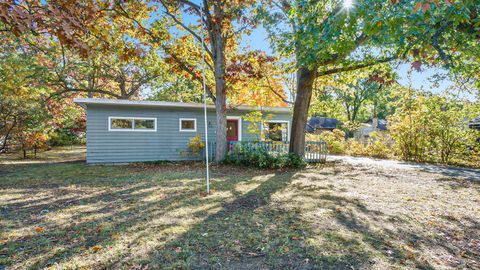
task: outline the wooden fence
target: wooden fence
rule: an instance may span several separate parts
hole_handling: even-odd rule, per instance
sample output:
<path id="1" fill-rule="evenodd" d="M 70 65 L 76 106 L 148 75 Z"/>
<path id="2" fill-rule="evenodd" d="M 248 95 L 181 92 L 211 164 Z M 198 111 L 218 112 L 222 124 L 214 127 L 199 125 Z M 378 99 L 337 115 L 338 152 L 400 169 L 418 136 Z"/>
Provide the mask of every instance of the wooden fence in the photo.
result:
<path id="1" fill-rule="evenodd" d="M 265 141 L 236 141 L 234 142 L 228 142 L 227 147 L 228 154 L 240 157 L 240 151 L 261 149 L 270 153 L 274 155 L 279 154 L 284 154 L 288 153 L 289 147 L 289 142 Z M 307 141 L 305 144 L 305 154 L 304 158 L 306 162 L 313 163 L 323 162 L 326 160 L 326 156 L 328 152 L 326 142 L 322 141 Z M 212 161 L 215 156 L 215 142 L 211 142 L 209 145 L 209 155 Z"/>
<path id="2" fill-rule="evenodd" d="M 308 162 L 312 163 L 325 162 L 326 160 L 326 155 L 328 154 L 328 150 L 326 142 L 322 141 L 307 141 L 305 144 L 305 155 L 304 159 Z"/>

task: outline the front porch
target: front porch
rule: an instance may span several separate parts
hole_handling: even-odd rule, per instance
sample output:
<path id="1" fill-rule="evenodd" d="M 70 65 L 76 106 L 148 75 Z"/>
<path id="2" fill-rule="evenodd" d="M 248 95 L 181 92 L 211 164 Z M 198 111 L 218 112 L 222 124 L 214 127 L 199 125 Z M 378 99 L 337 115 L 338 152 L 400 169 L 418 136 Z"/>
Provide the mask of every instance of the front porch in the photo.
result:
<path id="1" fill-rule="evenodd" d="M 231 156 L 235 157 L 240 160 L 245 158 L 245 153 L 248 151 L 261 150 L 266 151 L 272 155 L 276 155 L 287 154 L 289 147 L 289 142 L 275 141 L 227 141 L 227 154 Z M 322 141 L 307 141 L 305 144 L 305 153 L 303 158 L 306 162 L 313 163 L 320 163 L 325 161 L 328 151 L 326 142 Z M 210 160 L 214 160 L 215 156 L 215 152 L 216 142 L 209 142 L 209 154 Z"/>

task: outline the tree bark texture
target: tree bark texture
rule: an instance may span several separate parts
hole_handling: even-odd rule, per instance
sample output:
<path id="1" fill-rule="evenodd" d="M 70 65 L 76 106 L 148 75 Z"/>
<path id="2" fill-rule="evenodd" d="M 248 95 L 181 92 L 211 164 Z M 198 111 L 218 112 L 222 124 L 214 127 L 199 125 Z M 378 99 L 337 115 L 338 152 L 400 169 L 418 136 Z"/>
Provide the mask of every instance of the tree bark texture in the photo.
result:
<path id="1" fill-rule="evenodd" d="M 216 97 L 215 101 L 216 115 L 216 138 L 215 161 L 219 162 L 225 159 L 227 151 L 227 140 L 226 136 L 227 132 L 226 125 L 226 118 L 227 114 L 226 109 L 226 82 L 225 78 L 226 74 L 225 67 L 226 60 L 225 59 L 225 38 L 222 34 L 221 23 L 221 19 L 219 23 L 214 23 L 210 25 L 211 29 L 209 32 L 211 39 L 211 49 L 213 56 L 214 64 L 215 86 L 215 91 Z M 223 13 L 218 3 L 214 8 L 216 15 Z M 218 18 L 222 18 L 220 14 Z"/>
<path id="2" fill-rule="evenodd" d="M 305 151 L 305 131 L 307 123 L 308 113 L 309 108 L 313 89 L 313 84 L 317 75 L 317 68 L 310 69 L 305 67 L 300 67 L 297 71 L 297 92 L 295 101 L 294 106 L 292 123 L 290 141 L 289 152 L 294 153 L 303 158 Z"/>

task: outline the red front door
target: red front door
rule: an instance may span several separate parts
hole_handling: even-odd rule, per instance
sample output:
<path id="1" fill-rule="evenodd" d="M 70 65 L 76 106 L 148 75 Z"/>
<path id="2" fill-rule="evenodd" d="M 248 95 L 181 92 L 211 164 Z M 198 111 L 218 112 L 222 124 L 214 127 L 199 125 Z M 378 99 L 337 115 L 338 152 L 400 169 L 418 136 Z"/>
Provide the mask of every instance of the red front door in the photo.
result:
<path id="1" fill-rule="evenodd" d="M 239 132 L 238 124 L 238 120 L 236 119 L 228 119 L 227 122 L 227 141 L 238 141 L 239 136 L 238 132 Z"/>

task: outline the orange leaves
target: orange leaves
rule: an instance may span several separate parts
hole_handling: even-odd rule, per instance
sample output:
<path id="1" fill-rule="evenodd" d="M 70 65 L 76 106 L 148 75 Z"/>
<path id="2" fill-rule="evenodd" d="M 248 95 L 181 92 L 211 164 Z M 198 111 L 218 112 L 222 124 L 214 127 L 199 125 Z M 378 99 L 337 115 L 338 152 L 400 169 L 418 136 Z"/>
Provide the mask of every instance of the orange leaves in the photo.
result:
<path id="1" fill-rule="evenodd" d="M 97 252 L 103 249 L 101 248 L 103 247 L 96 245 L 94 246 L 90 249 L 94 252 Z"/>
<path id="2" fill-rule="evenodd" d="M 141 48 L 138 46 L 134 47 L 127 47 L 123 48 L 123 51 L 121 51 L 120 56 L 119 56 L 121 60 L 127 62 L 137 60 L 143 56 L 145 55 L 145 51 Z"/>
<path id="3" fill-rule="evenodd" d="M 396 82 L 395 81 L 395 80 L 392 73 L 387 70 L 388 71 L 382 70 L 375 70 L 369 75 L 368 80 L 368 81 L 372 82 L 376 82 L 381 84 L 384 85 L 390 85 Z"/>
<path id="4" fill-rule="evenodd" d="M 0 4 L 0 21 L 7 25 L 9 30 L 17 36 L 21 36 L 25 34 L 33 33 L 46 39 L 54 39 L 67 47 L 76 51 L 84 58 L 88 57 L 97 50 L 108 49 L 112 43 L 118 42 L 118 38 L 112 35 L 112 31 L 118 31 L 139 39 L 141 35 L 146 36 L 144 29 L 140 27 L 132 27 L 132 20 L 143 21 L 147 16 L 149 8 L 146 4 L 134 2 L 113 4 L 109 1 L 32 1 L 36 3 L 27 5 L 25 1 L 14 1 Z M 122 11 L 114 12 L 115 9 L 119 9 L 121 4 Z M 126 12 L 125 16 L 120 12 Z"/>
<path id="5" fill-rule="evenodd" d="M 431 9 L 431 5 L 429 3 L 425 3 L 422 7 L 422 13 L 425 13 L 426 11 Z"/>
<path id="6" fill-rule="evenodd" d="M 417 2 L 413 10 L 413 13 L 415 13 L 421 8 L 422 4 L 421 2 Z"/>
<path id="7" fill-rule="evenodd" d="M 440 7 L 440 3 L 439 0 L 419 0 L 419 1 L 415 3 L 415 6 L 413 10 L 413 13 L 415 13 L 421 9 L 422 9 L 423 14 L 424 13 L 431 8 L 431 4 L 435 4 L 436 7 Z M 398 4 L 402 2 L 402 0 L 390 0 L 391 4 L 394 5 Z M 448 5 L 452 4 L 452 0 L 444 0 L 444 3 Z"/>
<path id="8" fill-rule="evenodd" d="M 235 55 L 230 58 L 227 64 L 226 73 L 226 79 L 232 84 L 228 91 L 228 97 L 231 102 L 235 104 L 277 106 L 284 106 L 284 103 L 278 95 L 284 97 L 284 91 L 282 85 L 278 82 L 281 75 L 281 70 L 275 64 L 276 58 L 268 55 L 260 51 L 251 51 L 251 52 Z"/>
<path id="9" fill-rule="evenodd" d="M 417 71 L 421 71 L 422 62 L 420 60 L 416 60 L 418 61 L 414 61 L 411 65 L 413 69 L 414 68 Z"/>
<path id="10" fill-rule="evenodd" d="M 425 13 L 430 10 L 431 10 L 432 6 L 433 3 L 437 8 L 440 7 L 440 4 L 438 0 L 423 0 L 425 1 L 420 1 L 416 2 L 414 8 L 412 12 L 415 13 L 416 13 L 421 10 L 423 12 L 421 13 Z M 445 0 L 446 5 L 451 3 L 451 0 Z M 398 2 L 396 3 L 401 2 L 398 0 L 394 0 Z"/>
<path id="11" fill-rule="evenodd" d="M 44 148 L 47 146 L 46 143 L 48 138 L 46 137 L 48 136 L 43 133 L 39 132 L 31 132 L 33 133 L 28 133 L 25 135 L 25 139 L 24 142 L 25 148 L 35 148 L 33 147 L 40 148 L 38 149 Z M 36 228 L 36 230 L 39 229 L 44 229 L 39 227 L 40 228 Z"/>
<path id="12" fill-rule="evenodd" d="M 260 79 L 266 75 L 263 71 L 266 67 L 266 65 L 271 65 L 276 59 L 275 57 L 269 56 L 265 53 L 260 51 L 254 51 L 243 54 L 238 54 L 231 58 L 227 66 L 226 72 L 231 82 L 235 83 L 245 78 L 249 78 Z"/>

